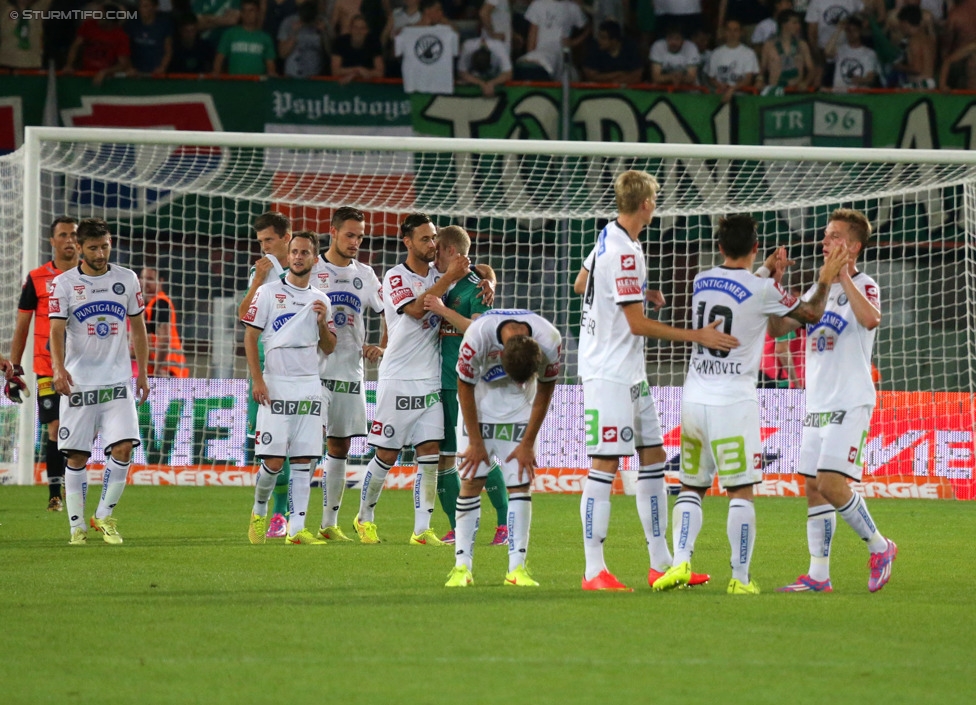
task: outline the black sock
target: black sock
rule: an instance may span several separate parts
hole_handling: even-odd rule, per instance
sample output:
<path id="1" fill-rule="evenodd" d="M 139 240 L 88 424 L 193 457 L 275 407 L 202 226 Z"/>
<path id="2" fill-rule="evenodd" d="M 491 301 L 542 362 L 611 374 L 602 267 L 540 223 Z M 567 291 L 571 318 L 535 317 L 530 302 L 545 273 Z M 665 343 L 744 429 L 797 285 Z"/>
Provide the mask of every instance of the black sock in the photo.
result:
<path id="1" fill-rule="evenodd" d="M 65 461 L 64 456 L 58 448 L 58 442 L 48 439 L 46 444 L 45 451 L 49 492 L 49 497 L 61 497 L 64 480 L 65 466 Z"/>

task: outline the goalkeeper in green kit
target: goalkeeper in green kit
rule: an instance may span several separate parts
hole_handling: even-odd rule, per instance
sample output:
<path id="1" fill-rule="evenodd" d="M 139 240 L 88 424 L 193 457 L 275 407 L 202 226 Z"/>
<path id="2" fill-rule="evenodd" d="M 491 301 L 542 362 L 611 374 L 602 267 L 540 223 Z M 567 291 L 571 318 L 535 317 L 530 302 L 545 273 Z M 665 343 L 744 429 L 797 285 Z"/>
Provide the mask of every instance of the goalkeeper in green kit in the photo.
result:
<path id="1" fill-rule="evenodd" d="M 458 382 L 456 368 L 463 334 L 472 320 L 492 307 L 483 301 L 484 278 L 494 283 L 494 272 L 487 265 L 478 265 L 468 276 L 460 280 L 446 294 L 445 301 L 435 296 L 426 296 L 425 307 L 441 317 L 442 400 L 444 411 L 444 438 L 441 443 L 437 477 L 437 494 L 442 508 L 449 518 L 451 529 L 441 540 L 448 544 L 455 544 L 456 506 L 461 484 L 456 465 L 457 440 L 456 433 L 459 411 L 457 396 Z M 485 489 L 497 514 L 497 523 L 492 545 L 506 545 L 508 541 L 508 496 L 500 466 L 496 462 L 488 473 Z M 438 229 L 436 269 L 444 273 L 455 257 L 468 254 L 471 242 L 468 233 L 458 225 Z"/>

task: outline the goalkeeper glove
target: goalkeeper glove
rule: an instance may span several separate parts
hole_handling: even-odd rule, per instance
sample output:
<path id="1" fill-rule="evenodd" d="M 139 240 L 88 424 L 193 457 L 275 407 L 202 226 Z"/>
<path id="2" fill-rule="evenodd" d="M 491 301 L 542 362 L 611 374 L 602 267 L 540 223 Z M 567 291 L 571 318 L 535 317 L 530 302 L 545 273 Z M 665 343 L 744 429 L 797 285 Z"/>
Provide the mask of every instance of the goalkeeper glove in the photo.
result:
<path id="1" fill-rule="evenodd" d="M 22 392 L 29 394 L 27 390 L 27 386 L 23 378 L 24 372 L 23 366 L 15 364 L 12 368 L 10 375 L 4 386 L 4 394 L 12 401 L 16 403 L 22 403 Z"/>

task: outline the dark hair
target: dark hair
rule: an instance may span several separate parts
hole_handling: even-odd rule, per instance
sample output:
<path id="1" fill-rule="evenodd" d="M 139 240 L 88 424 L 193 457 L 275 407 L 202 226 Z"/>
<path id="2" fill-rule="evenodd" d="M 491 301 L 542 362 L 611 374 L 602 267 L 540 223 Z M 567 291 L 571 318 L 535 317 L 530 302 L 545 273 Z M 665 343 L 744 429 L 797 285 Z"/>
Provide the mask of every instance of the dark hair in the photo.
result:
<path id="1" fill-rule="evenodd" d="M 749 254 L 758 240 L 757 231 L 757 221 L 751 216 L 747 214 L 734 214 L 720 219 L 717 234 L 719 244 L 726 257 L 733 259 L 738 259 Z"/>
<path id="2" fill-rule="evenodd" d="M 315 20 L 318 14 L 318 8 L 316 2 L 313 0 L 306 0 L 298 5 L 297 12 L 300 21 L 304 24 L 312 24 Z"/>
<path id="3" fill-rule="evenodd" d="M 313 252 L 318 253 L 318 236 L 315 232 L 307 230 L 303 230 L 293 233 L 292 240 L 296 238 L 303 238 L 309 240 L 311 243 Z"/>
<path id="4" fill-rule="evenodd" d="M 421 13 L 432 7 L 436 5 L 442 5 L 441 0 L 422 0 L 420 7 Z"/>
<path id="5" fill-rule="evenodd" d="M 492 67 L 492 52 L 485 46 L 481 46 L 471 54 L 470 62 L 471 68 L 471 73 L 479 77 L 481 77 L 489 73 Z"/>
<path id="6" fill-rule="evenodd" d="M 411 237 L 414 230 L 418 227 L 432 222 L 429 216 L 424 213 L 417 212 L 411 214 L 406 217 L 400 227 L 402 237 Z"/>
<path id="7" fill-rule="evenodd" d="M 621 41 L 622 37 L 622 29 L 620 24 L 614 20 L 606 20 L 600 24 L 598 30 L 606 33 L 608 38 L 612 41 Z"/>
<path id="8" fill-rule="evenodd" d="M 800 14 L 791 9 L 783 10 L 777 14 L 776 19 L 777 26 L 781 28 L 794 17 L 801 18 Z"/>
<path id="9" fill-rule="evenodd" d="M 504 345 L 502 353 L 502 368 L 512 381 L 518 384 L 522 384 L 529 381 L 537 371 L 542 358 L 541 348 L 532 337 L 525 335 L 516 335 L 509 338 Z"/>
<path id="10" fill-rule="evenodd" d="M 851 27 L 855 27 L 859 29 L 863 29 L 864 25 L 863 21 L 856 15 L 850 15 L 846 20 L 847 26 Z"/>
<path id="11" fill-rule="evenodd" d="M 344 206 L 335 210 L 331 222 L 332 227 L 337 229 L 345 222 L 349 220 L 354 220 L 358 222 L 365 222 L 365 216 L 362 211 L 353 207 Z"/>
<path id="12" fill-rule="evenodd" d="M 63 215 L 58 217 L 53 220 L 50 226 L 50 236 L 53 237 L 56 229 L 58 225 L 63 224 L 77 224 L 78 222 L 75 218 L 65 215 Z"/>
<path id="13" fill-rule="evenodd" d="M 916 5 L 905 5 L 898 11 L 897 18 L 899 21 L 903 21 L 914 27 L 920 26 L 922 21 L 922 11 L 920 7 Z"/>
<path id="14" fill-rule="evenodd" d="M 254 5 L 260 9 L 260 4 L 259 0 L 241 0 L 240 7 L 242 10 L 244 6 L 250 4 Z"/>
<path id="15" fill-rule="evenodd" d="M 672 36 L 679 35 L 684 39 L 684 33 L 680 25 L 669 25 L 665 32 L 665 38 Z"/>
<path id="16" fill-rule="evenodd" d="M 269 228 L 273 228 L 276 234 L 281 238 L 285 237 L 291 230 L 291 224 L 289 219 L 282 214 L 274 211 L 269 211 L 258 217 L 254 222 L 254 231 L 260 231 Z"/>
<path id="17" fill-rule="evenodd" d="M 176 23 L 178 29 L 188 25 L 195 25 L 199 23 L 197 15 L 192 12 L 186 12 L 180 14 Z"/>
<path id="18" fill-rule="evenodd" d="M 80 221 L 77 232 L 76 237 L 79 246 L 82 246 L 87 239 L 96 239 L 111 235 L 109 227 L 105 220 L 98 218 L 88 218 Z"/>

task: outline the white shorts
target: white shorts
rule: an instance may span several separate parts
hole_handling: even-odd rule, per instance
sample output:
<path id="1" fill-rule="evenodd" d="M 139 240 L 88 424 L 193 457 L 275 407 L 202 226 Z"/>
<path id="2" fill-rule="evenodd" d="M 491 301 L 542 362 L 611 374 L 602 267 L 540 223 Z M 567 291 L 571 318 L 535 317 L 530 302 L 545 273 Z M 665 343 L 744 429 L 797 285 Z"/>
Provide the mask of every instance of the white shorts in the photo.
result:
<path id="1" fill-rule="evenodd" d="M 600 380 L 583 381 L 586 439 L 586 452 L 588 456 L 608 456 L 617 457 L 630 456 L 639 448 L 663 446 L 663 438 L 653 398 L 646 382 L 630 385 Z"/>
<path id="2" fill-rule="evenodd" d="M 507 487 L 518 487 L 530 481 L 528 477 L 519 478 L 519 466 L 517 460 L 505 461 L 521 441 L 528 426 L 526 417 L 525 422 L 480 422 L 481 433 L 489 459 L 493 457 L 499 464 Z M 458 451 L 459 456 L 469 447 L 469 437 L 462 417 L 458 423 L 456 431 Z M 491 467 L 482 462 L 475 472 L 475 478 L 480 480 L 488 476 Z M 538 453 L 538 440 L 534 446 Z"/>
<path id="3" fill-rule="evenodd" d="M 861 406 L 850 410 L 819 413 L 809 413 L 805 416 L 798 469 L 798 473 L 808 477 L 815 477 L 818 470 L 836 471 L 859 482 L 862 478 L 865 459 L 864 454 L 873 406 Z"/>
<path id="4" fill-rule="evenodd" d="M 723 406 L 712 406 L 689 402 L 682 402 L 681 421 L 681 459 L 680 480 L 686 487 L 709 488 L 717 471 L 721 487 L 729 488 L 755 484 L 762 480 L 762 451 L 758 401 L 747 401 Z"/>
<path id="5" fill-rule="evenodd" d="M 441 441 L 444 436 L 444 421 L 439 378 L 423 380 L 383 380 L 378 383 L 375 417 L 370 427 L 367 443 L 380 448 L 398 450 L 405 446 L 417 446 L 429 441 Z"/>
<path id="6" fill-rule="evenodd" d="M 323 404 L 322 420 L 328 437 L 339 438 L 361 437 L 366 435 L 367 425 L 366 403 L 363 382 L 352 382 L 333 380 L 321 380 Z"/>
<path id="7" fill-rule="evenodd" d="M 58 433 L 58 447 L 62 452 L 73 451 L 90 453 L 97 433 L 102 436 L 102 446 L 107 454 L 113 445 L 123 441 L 133 441 L 134 446 L 140 445 L 138 417 L 130 382 L 107 387 L 88 385 L 74 385 L 71 395 L 60 397 L 60 427 Z"/>
<path id="8" fill-rule="evenodd" d="M 286 378 L 275 376 L 265 376 L 271 403 L 259 405 L 255 428 L 255 457 L 320 458 L 323 453 L 322 411 L 321 384 L 317 377 Z"/>

